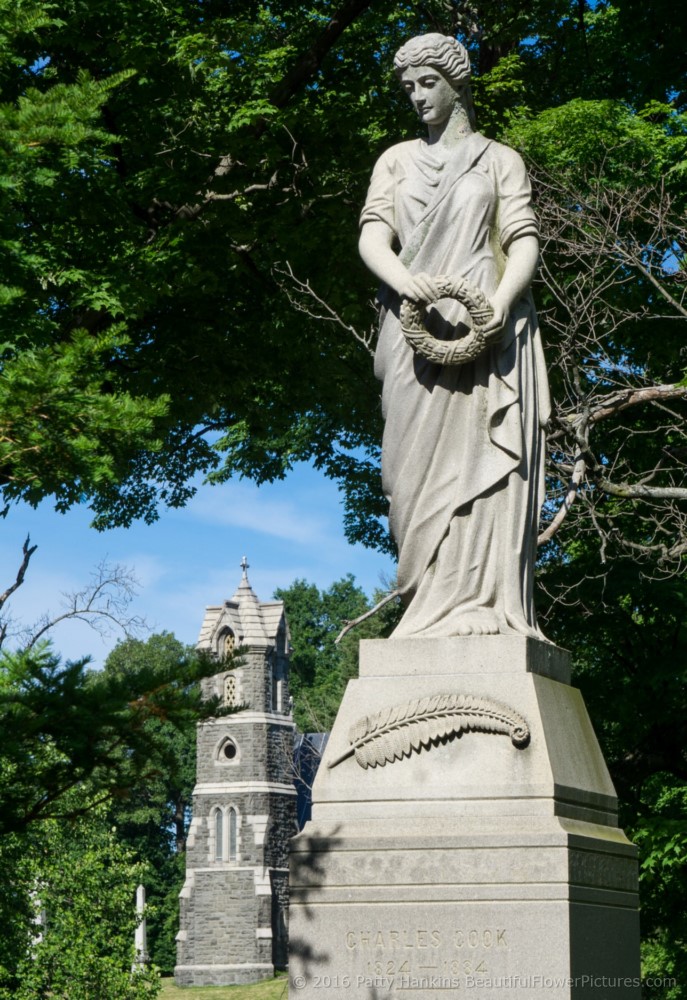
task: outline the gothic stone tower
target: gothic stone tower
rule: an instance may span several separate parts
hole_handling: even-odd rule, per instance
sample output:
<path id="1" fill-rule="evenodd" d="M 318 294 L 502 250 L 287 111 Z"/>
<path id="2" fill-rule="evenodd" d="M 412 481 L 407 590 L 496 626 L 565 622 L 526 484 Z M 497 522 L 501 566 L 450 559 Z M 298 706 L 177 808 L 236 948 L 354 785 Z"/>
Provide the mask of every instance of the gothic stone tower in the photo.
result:
<path id="1" fill-rule="evenodd" d="M 180 896 L 180 927 L 175 978 L 178 985 L 229 985 L 251 983 L 272 975 L 275 967 L 285 967 L 287 950 L 288 841 L 295 831 L 296 801 L 292 767 L 294 728 L 289 706 L 288 675 L 289 635 L 282 602 L 261 603 L 249 585 L 244 557 L 242 579 L 234 598 L 207 608 L 197 647 L 221 659 L 238 647 L 245 649 L 239 668 L 220 671 L 204 682 L 204 694 L 220 696 L 226 705 L 243 705 L 242 710 L 228 717 L 209 720 L 198 725 L 196 784 L 193 799 L 193 816 L 187 843 L 186 880 Z"/>

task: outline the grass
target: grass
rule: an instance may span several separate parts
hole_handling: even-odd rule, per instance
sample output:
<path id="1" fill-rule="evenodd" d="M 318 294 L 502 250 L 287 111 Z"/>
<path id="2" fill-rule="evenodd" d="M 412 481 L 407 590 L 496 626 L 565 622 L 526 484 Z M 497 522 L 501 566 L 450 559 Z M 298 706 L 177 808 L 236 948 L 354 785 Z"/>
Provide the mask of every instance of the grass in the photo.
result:
<path id="1" fill-rule="evenodd" d="M 277 978 L 246 986 L 216 987 L 177 987 L 172 978 L 164 978 L 159 1000 L 206 1000 L 287 1000 L 288 994 L 288 980 L 284 975 Z"/>

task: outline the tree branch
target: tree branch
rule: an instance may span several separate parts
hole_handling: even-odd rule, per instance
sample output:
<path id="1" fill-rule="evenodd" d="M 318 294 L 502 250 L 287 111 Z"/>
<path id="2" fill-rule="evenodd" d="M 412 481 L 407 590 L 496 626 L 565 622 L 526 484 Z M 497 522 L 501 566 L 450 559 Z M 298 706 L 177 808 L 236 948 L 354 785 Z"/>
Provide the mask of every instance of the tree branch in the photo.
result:
<path id="1" fill-rule="evenodd" d="M 659 500 L 687 500 L 687 487 L 655 487 L 639 484 L 631 485 L 626 483 L 618 484 L 614 483 L 595 469 L 589 473 L 601 489 L 613 496 L 624 499 Z"/>
<path id="2" fill-rule="evenodd" d="M 627 261 L 639 271 L 653 286 L 664 299 L 679 313 L 682 318 L 687 318 L 687 309 L 677 300 L 670 294 L 662 283 L 658 281 L 652 273 L 636 255 L 631 255 L 623 250 L 623 255 Z"/>
<path id="3" fill-rule="evenodd" d="M 315 77 L 328 53 L 348 26 L 352 24 L 371 4 L 373 0 L 345 0 L 310 46 L 298 56 L 297 60 L 272 91 L 270 102 L 276 108 L 284 108 L 300 88 Z M 220 160 L 207 182 L 207 189 L 197 193 L 202 199 L 199 203 L 176 206 L 155 199 L 147 213 L 147 220 L 150 225 L 149 243 L 155 239 L 159 226 L 155 218 L 157 209 L 161 207 L 169 210 L 175 218 L 191 221 L 197 219 L 210 204 L 217 201 L 233 201 L 241 195 L 272 189 L 277 182 L 277 173 L 273 174 L 268 183 L 253 183 L 243 190 L 225 194 L 215 193 L 210 186 L 215 179 L 229 173 L 237 163 L 231 154 L 225 154 Z M 258 136 L 266 128 L 264 119 L 257 127 Z"/>
<path id="4" fill-rule="evenodd" d="M 664 401 L 672 399 L 687 399 L 687 386 L 668 384 L 637 389 L 626 389 L 605 400 L 603 405 L 592 411 L 589 420 L 593 424 L 616 414 L 627 408 L 635 405 L 659 400 Z"/>
<path id="5" fill-rule="evenodd" d="M 611 562 L 613 553 L 645 559 L 646 573 L 664 575 L 681 571 L 687 546 L 687 489 L 684 484 L 687 447 L 684 413 L 687 386 L 674 382 L 680 344 L 675 329 L 674 356 L 668 356 L 664 337 L 654 350 L 644 331 L 649 321 L 685 320 L 687 293 L 684 266 L 687 235 L 684 218 L 661 182 L 646 187 L 608 185 L 603 165 L 572 185 L 533 166 L 532 175 L 542 234 L 542 262 L 538 278 L 548 292 L 538 313 L 554 356 L 548 360 L 556 379 L 554 429 L 549 436 L 549 472 L 561 497 L 540 537 L 540 544 L 550 540 L 564 523 L 569 534 L 595 534 L 600 541 L 599 558 Z"/>
<path id="6" fill-rule="evenodd" d="M 0 608 L 1 610 L 11 596 L 23 583 L 31 558 L 38 546 L 36 545 L 30 546 L 30 536 L 27 535 L 22 548 L 23 556 L 22 562 L 17 572 L 14 583 L 5 590 L 0 596 Z M 0 645 L 1 647 L 7 635 L 9 623 L 6 619 L 0 622 Z"/>
<path id="7" fill-rule="evenodd" d="M 307 305 L 296 297 L 292 291 L 283 280 L 277 279 L 279 286 L 284 292 L 294 308 L 318 321 L 335 323 L 362 344 L 370 355 L 374 357 L 374 349 L 372 345 L 375 334 L 375 328 L 371 329 L 367 335 L 361 334 L 352 324 L 347 324 L 333 308 L 315 292 L 308 281 L 303 281 L 295 275 L 288 261 L 285 269 L 277 265 L 273 266 L 273 273 L 287 279 L 299 294 L 304 297 L 305 301 L 315 305 Z"/>
<path id="8" fill-rule="evenodd" d="M 315 77 L 325 57 L 347 27 L 355 21 L 358 16 L 371 6 L 372 0 L 347 0 L 332 17 L 324 29 L 307 50 L 300 55 L 297 61 L 277 85 L 271 94 L 271 103 L 282 109 L 300 88 Z"/>
<path id="9" fill-rule="evenodd" d="M 586 456 L 578 456 L 573 471 L 567 493 L 557 513 L 548 526 L 539 536 L 537 540 L 537 546 L 541 546 L 550 540 L 556 533 L 567 516 L 577 496 L 586 472 Z"/>
<path id="10" fill-rule="evenodd" d="M 55 615 L 45 614 L 31 629 L 24 629 L 22 647 L 26 650 L 31 649 L 49 631 L 63 621 L 73 619 L 83 621 L 102 635 L 110 634 L 113 628 L 121 631 L 127 636 L 136 634 L 147 629 L 147 623 L 140 615 L 129 615 L 128 608 L 137 591 L 137 582 L 131 571 L 119 565 L 112 566 L 102 561 L 92 574 L 92 583 L 81 591 L 64 594 L 64 611 Z"/>
<path id="11" fill-rule="evenodd" d="M 36 545 L 30 546 L 30 536 L 27 536 L 22 548 L 23 556 L 22 562 L 17 572 L 16 578 L 13 584 L 4 591 L 0 596 L 0 608 L 2 608 L 9 598 L 23 583 L 29 564 L 31 558 L 38 546 Z"/>

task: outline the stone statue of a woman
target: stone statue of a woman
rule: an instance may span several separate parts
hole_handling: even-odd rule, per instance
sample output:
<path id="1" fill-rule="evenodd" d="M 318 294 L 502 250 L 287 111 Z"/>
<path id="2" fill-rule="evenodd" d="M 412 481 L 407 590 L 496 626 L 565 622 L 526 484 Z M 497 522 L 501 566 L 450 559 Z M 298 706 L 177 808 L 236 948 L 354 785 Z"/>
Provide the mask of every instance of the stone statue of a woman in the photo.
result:
<path id="1" fill-rule="evenodd" d="M 411 40 L 395 55 L 395 71 L 428 133 L 427 138 L 402 142 L 386 151 L 376 164 L 361 221 L 360 255 L 382 284 L 383 313 L 374 370 L 383 383 L 384 436 L 382 466 L 384 490 L 390 501 L 390 527 L 399 550 L 398 585 L 406 610 L 394 636 L 451 636 L 509 633 L 539 636 L 532 599 L 537 523 L 543 498 L 544 428 L 549 412 L 547 381 L 536 315 L 529 290 L 538 262 L 538 235 L 525 168 L 518 153 L 473 131 L 469 54 L 454 38 L 429 33 Z M 428 304 L 439 298 L 434 279 L 439 275 L 461 276 L 487 294 L 494 315 L 484 328 L 487 345 L 474 361 L 451 368 L 424 359 L 405 341 L 398 315 L 402 298 Z M 427 311 L 430 332 L 443 339 L 461 336 L 467 329 L 467 312 L 455 300 L 443 299 Z"/>

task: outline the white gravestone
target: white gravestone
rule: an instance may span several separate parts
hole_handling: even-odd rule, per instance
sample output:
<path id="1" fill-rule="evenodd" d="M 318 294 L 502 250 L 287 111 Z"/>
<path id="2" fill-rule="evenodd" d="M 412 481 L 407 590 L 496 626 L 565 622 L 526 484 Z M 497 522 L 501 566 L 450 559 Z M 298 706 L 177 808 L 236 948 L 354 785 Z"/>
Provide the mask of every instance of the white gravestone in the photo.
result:
<path id="1" fill-rule="evenodd" d="M 135 955 L 134 970 L 138 967 L 144 966 L 148 964 L 149 960 L 147 945 L 147 927 L 145 914 L 146 900 L 146 893 L 144 885 L 138 885 L 136 893 L 136 910 L 138 919 L 138 923 L 135 932 Z"/>

